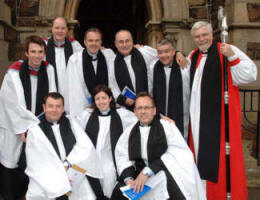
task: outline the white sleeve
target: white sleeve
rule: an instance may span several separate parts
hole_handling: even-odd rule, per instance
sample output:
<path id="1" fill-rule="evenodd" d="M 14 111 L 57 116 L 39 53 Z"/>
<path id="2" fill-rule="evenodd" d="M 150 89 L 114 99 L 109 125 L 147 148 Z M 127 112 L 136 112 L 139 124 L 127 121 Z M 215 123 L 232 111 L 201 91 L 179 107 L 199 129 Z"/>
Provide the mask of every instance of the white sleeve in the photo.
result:
<path id="1" fill-rule="evenodd" d="M 48 140 L 45 135 L 41 130 L 39 126 L 35 126 L 29 129 L 27 136 L 26 149 L 26 156 L 27 166 L 25 172 L 28 176 L 30 180 L 29 187 L 27 193 L 28 196 L 35 197 L 41 196 L 42 193 L 49 198 L 55 198 L 62 195 L 66 193 L 71 189 L 67 174 L 62 162 L 51 144 Z M 43 190 L 44 192 L 38 192 Z"/>
<path id="2" fill-rule="evenodd" d="M 71 164 L 75 164 L 86 170 L 86 174 L 93 177 L 98 178 L 102 178 L 101 165 L 100 161 L 98 158 L 95 148 L 93 144 L 85 132 L 75 120 L 70 120 L 71 124 L 71 127 L 76 139 L 76 143 L 70 153 L 66 158 Z"/>
<path id="3" fill-rule="evenodd" d="M 109 82 L 109 87 L 111 90 L 115 99 L 116 101 L 118 97 L 121 93 L 121 91 L 117 83 L 115 75 L 114 64 L 114 58 L 109 64 L 108 62 L 109 67 L 108 65 Z"/>
<path id="4" fill-rule="evenodd" d="M 152 66 L 153 68 L 152 63 L 154 63 L 157 59 L 158 61 L 158 57 L 157 50 L 149 46 L 146 46 L 142 47 L 138 49 L 141 53 L 143 56 L 146 63 L 147 68 L 148 84 L 148 91 L 151 95 L 152 91 Z"/>
<path id="5" fill-rule="evenodd" d="M 66 74 L 67 72 L 68 90 L 68 100 L 67 98 L 68 103 L 67 103 L 69 110 L 69 114 L 73 117 L 80 114 L 85 109 L 90 106 L 90 105 L 87 99 L 92 97 L 88 90 L 85 83 L 84 78 L 82 64 L 82 51 L 73 54 L 70 58 L 68 62 L 67 69 Z"/>
<path id="6" fill-rule="evenodd" d="M 231 62 L 237 59 L 241 60 L 240 61 L 239 63 L 232 66 L 231 67 L 231 71 L 233 83 L 235 85 L 247 84 L 256 80 L 257 74 L 257 69 L 255 63 L 244 53 L 236 47 L 235 46 L 231 46 L 232 49 L 235 54 L 235 55 L 228 59 Z"/>
<path id="7" fill-rule="evenodd" d="M 84 131 L 86 127 L 86 125 L 87 123 L 91 114 L 92 110 L 88 108 L 84 110 L 81 114 L 76 116 L 75 119 L 78 123 L 83 129 Z"/>
<path id="8" fill-rule="evenodd" d="M 181 190 L 187 199 L 202 200 L 206 200 L 205 190 L 202 186 L 202 184 L 196 165 L 194 161 L 193 155 L 178 129 L 175 125 L 163 120 L 160 120 L 164 128 L 167 140 L 168 148 L 166 152 L 161 156 L 163 162 L 171 174 Z"/>
<path id="9" fill-rule="evenodd" d="M 5 76 L 2 85 L 0 93 L 0 127 L 4 128 L 8 130 L 13 133 L 18 134 L 24 133 L 30 126 L 37 124 L 39 120 L 37 118 L 32 112 L 26 109 L 26 108 L 21 101 L 22 101 L 22 99 L 19 95 L 16 87 L 15 86 L 14 82 L 20 80 L 13 80 L 13 76 L 11 76 L 8 72 Z"/>
<path id="10" fill-rule="evenodd" d="M 149 87 L 149 91 L 150 95 L 154 96 L 153 95 L 153 82 L 154 80 L 153 81 L 154 76 L 153 78 L 154 74 L 154 69 L 156 62 L 157 64 L 158 59 L 155 60 L 150 64 L 148 76 Z"/>
<path id="11" fill-rule="evenodd" d="M 115 155 L 118 174 L 121 175 L 121 174 L 124 170 L 125 169 L 131 166 L 133 166 L 133 162 L 129 160 L 128 147 L 128 143 L 130 132 L 131 131 L 133 126 L 131 126 L 127 128 L 120 137 L 117 143 L 115 150 Z"/>
<path id="12" fill-rule="evenodd" d="M 117 110 L 117 111 L 120 116 L 122 123 L 123 127 L 123 131 L 124 130 L 128 127 L 134 123 L 136 123 L 138 120 L 135 114 L 132 112 L 124 108 L 121 108 Z"/>
<path id="13" fill-rule="evenodd" d="M 182 76 L 183 90 L 183 113 L 184 131 L 184 137 L 187 141 L 188 135 L 189 117 L 189 113 L 190 97 L 190 70 L 187 68 L 183 68 L 185 69 L 181 69 Z"/>
<path id="14" fill-rule="evenodd" d="M 153 61 L 158 59 L 158 57 L 157 50 L 149 46 L 145 46 L 143 47 L 142 47 L 138 49 L 141 53 L 143 56 L 147 66 L 151 66 L 150 65 Z"/>
<path id="15" fill-rule="evenodd" d="M 83 48 L 80 43 L 76 40 L 74 40 L 72 41 L 73 53 L 74 53 L 78 51 L 84 50 L 83 49 Z"/>
<path id="16" fill-rule="evenodd" d="M 56 92 L 57 90 L 55 78 L 55 72 L 54 68 L 50 63 L 47 70 L 48 75 L 49 87 L 49 92 Z"/>

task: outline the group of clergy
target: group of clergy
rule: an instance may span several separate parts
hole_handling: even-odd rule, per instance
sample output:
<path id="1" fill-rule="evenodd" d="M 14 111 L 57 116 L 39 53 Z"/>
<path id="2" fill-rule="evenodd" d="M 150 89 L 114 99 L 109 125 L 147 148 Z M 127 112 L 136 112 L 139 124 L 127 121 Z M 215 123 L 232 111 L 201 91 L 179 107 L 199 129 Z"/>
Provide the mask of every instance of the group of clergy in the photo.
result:
<path id="1" fill-rule="evenodd" d="M 3 81 L 0 92 L 0 191 L 5 200 L 17 200 L 26 193 L 26 200 L 67 199 L 76 200 L 127 199 L 121 191 L 126 184 L 138 194 L 152 178 L 162 182 L 159 186 L 153 185 L 151 190 L 141 199 L 226 200 L 226 195 L 225 129 L 223 77 L 224 59 L 228 64 L 229 113 L 230 117 L 229 130 L 230 136 L 231 199 L 247 200 L 247 190 L 241 138 L 241 116 L 238 86 L 256 80 L 257 73 L 256 66 L 250 58 L 235 46 L 225 43 L 214 42 L 212 26 L 207 22 L 199 21 L 192 26 L 191 35 L 197 48 L 185 58 L 181 52 L 177 52 L 171 40 L 163 39 L 157 44 L 157 50 L 148 46 L 134 45 L 131 33 L 127 30 L 119 30 L 115 36 L 116 54 L 110 49 L 102 48 L 102 32 L 97 28 L 90 28 L 85 33 L 84 48 L 75 40 L 67 37 L 68 28 L 65 18 L 59 17 L 53 21 L 51 38 L 44 40 L 37 36 L 31 36 L 26 39 L 26 60 L 16 62 L 9 67 Z M 135 98 L 125 95 L 125 89 L 134 92 Z"/>

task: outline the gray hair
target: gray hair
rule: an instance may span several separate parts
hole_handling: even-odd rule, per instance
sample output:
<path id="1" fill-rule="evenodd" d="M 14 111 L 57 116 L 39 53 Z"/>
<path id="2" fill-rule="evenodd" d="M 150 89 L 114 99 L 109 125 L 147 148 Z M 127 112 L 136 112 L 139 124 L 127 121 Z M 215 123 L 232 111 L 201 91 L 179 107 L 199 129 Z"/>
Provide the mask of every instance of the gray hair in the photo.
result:
<path id="1" fill-rule="evenodd" d="M 195 23 L 194 24 L 191 29 L 191 35 L 193 36 L 194 31 L 204 26 L 206 26 L 208 30 L 212 33 L 213 31 L 212 25 L 208 22 L 204 21 L 199 21 Z"/>
<path id="2" fill-rule="evenodd" d="M 165 45 L 170 45 L 173 50 L 175 50 L 175 48 L 173 42 L 171 40 L 164 38 L 157 43 L 157 47 L 159 47 Z"/>

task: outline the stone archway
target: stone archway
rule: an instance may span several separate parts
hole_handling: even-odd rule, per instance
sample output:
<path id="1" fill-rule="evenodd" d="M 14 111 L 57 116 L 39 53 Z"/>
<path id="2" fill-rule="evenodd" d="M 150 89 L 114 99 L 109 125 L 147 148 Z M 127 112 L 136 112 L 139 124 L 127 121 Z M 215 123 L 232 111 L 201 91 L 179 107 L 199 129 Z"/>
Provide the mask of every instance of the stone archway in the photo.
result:
<path id="1" fill-rule="evenodd" d="M 154 47 L 155 47 L 157 42 L 162 38 L 162 33 L 160 25 L 161 24 L 162 14 L 162 6 L 160 1 L 156 0 L 144 0 L 147 9 L 148 17 L 147 24 L 146 22 L 145 27 L 147 30 L 144 41 L 145 43 Z M 82 0 L 67 0 L 64 7 L 64 17 L 68 19 L 70 32 L 69 33 L 70 35 L 74 35 L 74 30 L 75 26 L 78 22 L 77 19 L 77 15 L 81 1 Z"/>

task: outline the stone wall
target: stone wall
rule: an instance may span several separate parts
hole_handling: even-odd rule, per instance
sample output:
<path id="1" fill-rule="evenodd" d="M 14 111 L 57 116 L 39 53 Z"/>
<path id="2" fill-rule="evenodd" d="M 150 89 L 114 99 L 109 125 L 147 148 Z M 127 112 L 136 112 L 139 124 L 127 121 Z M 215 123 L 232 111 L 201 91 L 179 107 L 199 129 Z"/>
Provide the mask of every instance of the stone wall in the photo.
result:
<path id="1" fill-rule="evenodd" d="M 11 8 L 2 0 L 0 0 L 0 9 L 1 7 L 0 14 L 0 82 L 1 84 L 2 80 L 7 68 L 10 64 L 8 53 L 9 44 L 14 41 L 16 41 L 16 38 L 15 29 L 11 24 Z"/>

